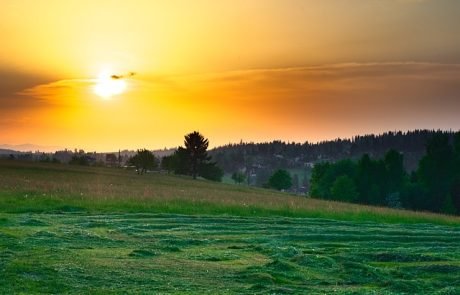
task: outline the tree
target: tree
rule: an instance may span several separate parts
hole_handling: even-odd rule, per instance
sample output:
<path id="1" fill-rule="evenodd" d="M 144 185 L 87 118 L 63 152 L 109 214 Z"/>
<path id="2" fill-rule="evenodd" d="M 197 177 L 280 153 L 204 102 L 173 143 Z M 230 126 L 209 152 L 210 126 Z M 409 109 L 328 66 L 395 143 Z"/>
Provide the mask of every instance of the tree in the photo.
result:
<path id="1" fill-rule="evenodd" d="M 269 186 L 278 190 L 282 190 L 289 189 L 292 185 L 292 179 L 289 173 L 285 170 L 279 169 L 269 178 Z"/>
<path id="2" fill-rule="evenodd" d="M 268 182 L 273 173 L 271 169 L 264 167 L 256 169 L 256 173 L 255 178 L 253 182 L 258 186 L 264 187 L 268 188 L 269 186 Z M 251 176 L 250 173 L 249 175 L 248 173 L 248 180 Z"/>
<path id="3" fill-rule="evenodd" d="M 318 198 L 326 198 L 329 193 L 329 185 L 326 180 L 326 176 L 331 166 L 331 164 L 327 162 L 322 162 L 324 163 L 319 163 L 315 165 L 312 171 L 312 175 L 310 181 L 310 196 Z"/>
<path id="4" fill-rule="evenodd" d="M 231 177 L 233 181 L 237 184 L 240 184 L 244 182 L 246 178 L 245 174 L 240 171 L 236 171 L 238 172 L 234 172 Z"/>
<path id="5" fill-rule="evenodd" d="M 333 185 L 331 189 L 331 195 L 334 200 L 350 202 L 353 202 L 357 200 L 359 195 L 354 182 L 352 178 L 347 175 L 344 175 L 340 176 L 335 180 Z"/>
<path id="6" fill-rule="evenodd" d="M 426 155 L 421 159 L 417 173 L 417 177 L 421 184 L 427 192 L 427 197 L 423 205 L 423 209 L 440 212 L 450 192 L 454 175 L 454 158 L 453 149 L 449 142 L 449 137 L 444 134 L 435 134 L 428 143 L 426 149 Z"/>
<path id="7" fill-rule="evenodd" d="M 224 174 L 224 172 L 213 162 L 204 162 L 206 163 L 201 163 L 199 169 L 199 175 L 204 178 L 208 180 L 220 182 L 221 181 Z"/>
<path id="8" fill-rule="evenodd" d="M 451 188 L 451 192 L 450 197 L 451 195 L 451 200 L 453 204 L 456 209 L 456 213 L 459 214 L 460 214 L 460 176 L 456 176 L 455 180 L 454 180 Z"/>
<path id="9" fill-rule="evenodd" d="M 174 157 L 173 155 L 168 155 L 170 156 L 165 156 L 161 158 L 161 162 L 160 166 L 162 170 L 166 170 L 169 173 L 174 171 L 174 167 L 173 163 Z"/>
<path id="10" fill-rule="evenodd" d="M 146 149 L 140 149 L 142 150 L 138 150 L 136 155 L 135 155 L 129 159 L 129 164 L 135 166 L 138 174 L 142 175 L 143 174 L 147 172 L 147 170 L 156 168 L 157 164 L 156 159 L 152 152 Z"/>
<path id="11" fill-rule="evenodd" d="M 190 162 L 189 155 L 187 151 L 187 150 L 182 147 L 179 147 L 176 151 L 173 156 L 173 161 L 174 173 L 176 174 L 185 175 L 189 175 L 190 173 Z"/>
<path id="12" fill-rule="evenodd" d="M 448 195 L 447 195 L 443 202 L 441 210 L 442 213 L 449 214 L 456 214 L 456 210 L 457 211 L 455 207 L 450 194 Z"/>
<path id="13" fill-rule="evenodd" d="M 73 155 L 69 163 L 71 165 L 75 165 L 88 166 L 89 164 L 88 158 L 86 155 L 82 154 L 75 154 L 77 155 Z"/>
<path id="14" fill-rule="evenodd" d="M 209 160 L 209 158 L 206 151 L 210 142 L 202 135 L 199 132 L 195 131 L 191 133 L 186 135 L 185 136 L 184 145 L 188 156 L 190 168 L 190 173 L 195 180 L 199 173 L 199 169 L 201 164 Z"/>
<path id="15" fill-rule="evenodd" d="M 403 159 L 403 155 L 395 150 L 391 149 L 385 154 L 384 163 L 387 176 L 386 179 L 386 193 L 389 194 L 397 192 L 401 192 L 403 185 L 407 175 L 404 168 Z"/>
<path id="16" fill-rule="evenodd" d="M 458 133 L 455 133 L 453 142 L 454 148 L 454 149 L 456 156 L 457 160 L 460 160 L 460 132 L 456 132 Z"/>
<path id="17" fill-rule="evenodd" d="M 451 194 L 452 202 L 456 209 L 457 214 L 460 214 L 460 132 L 457 132 L 454 137 L 454 146 L 455 162 L 454 179 L 451 188 Z"/>
<path id="18" fill-rule="evenodd" d="M 368 154 L 364 154 L 358 162 L 357 167 L 357 178 L 356 176 L 357 189 L 359 193 L 359 202 L 365 204 L 377 204 L 381 194 L 380 192 L 381 190 L 377 182 L 377 173 L 378 169 L 376 161 L 374 161 L 370 158 Z"/>
<path id="19" fill-rule="evenodd" d="M 117 167 L 119 162 L 118 158 L 115 154 L 111 153 L 107 153 L 109 154 L 106 154 L 106 161 L 107 165 L 113 167 Z"/>
<path id="20" fill-rule="evenodd" d="M 401 197 L 402 206 L 407 209 L 418 210 L 427 209 L 424 205 L 426 197 L 426 191 L 420 184 L 416 179 L 411 179 L 405 186 L 403 191 Z M 417 173 L 413 173 L 414 175 Z"/>
<path id="21" fill-rule="evenodd" d="M 357 172 L 357 164 L 349 160 L 343 160 L 335 163 L 328 163 L 328 162 L 317 164 L 314 168 L 312 172 L 311 185 L 311 196 L 321 198 L 328 199 L 332 198 L 331 189 L 334 183 L 338 177 L 345 175 L 349 176 L 352 179 L 354 179 Z"/>
<path id="22" fill-rule="evenodd" d="M 199 176 L 212 181 L 221 181 L 224 173 L 216 164 L 215 162 L 210 162 L 211 158 L 207 153 L 207 148 L 209 144 L 208 139 L 204 138 L 201 134 L 196 131 L 186 135 L 184 141 L 185 147 L 180 147 L 170 156 L 163 157 L 161 167 L 166 170 L 172 171 L 176 174 L 185 175 L 190 175 L 195 179 Z"/>
<path id="23" fill-rule="evenodd" d="M 185 149 L 181 147 L 179 147 L 172 155 L 163 157 L 161 163 L 161 165 L 162 169 L 166 170 L 169 172 L 174 172 L 175 174 L 188 175 L 189 173 L 188 155 Z"/>

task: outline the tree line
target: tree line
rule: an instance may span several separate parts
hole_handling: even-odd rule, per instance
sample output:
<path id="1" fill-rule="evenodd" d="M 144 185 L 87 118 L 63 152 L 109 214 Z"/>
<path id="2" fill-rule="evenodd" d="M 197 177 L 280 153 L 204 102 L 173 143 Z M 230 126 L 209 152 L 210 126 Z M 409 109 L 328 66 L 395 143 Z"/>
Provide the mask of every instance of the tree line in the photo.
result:
<path id="1" fill-rule="evenodd" d="M 135 155 L 129 159 L 128 163 L 136 168 L 137 174 L 143 174 L 149 170 L 156 169 L 159 165 L 162 169 L 172 173 L 183 175 L 187 175 L 192 176 L 194 180 L 198 177 L 202 177 L 209 180 L 217 181 L 221 181 L 224 173 L 211 159 L 207 152 L 210 141 L 197 131 L 195 131 L 184 136 L 184 147 L 180 146 L 172 155 L 163 157 L 161 161 L 154 156 L 153 153 L 145 149 L 137 151 L 136 155 Z"/>
<path id="2" fill-rule="evenodd" d="M 346 159 L 335 162 L 323 162 L 314 166 L 310 183 L 310 196 L 324 199 L 366 204 L 446 213 L 451 214 L 460 214 L 460 132 L 452 136 L 445 133 L 434 133 L 426 144 L 425 155 L 421 158 L 417 169 L 408 174 L 404 166 L 404 154 L 392 149 L 380 158 L 371 158 L 368 154 L 364 154 L 358 161 Z"/>
<path id="3" fill-rule="evenodd" d="M 271 172 L 277 169 L 304 169 L 306 163 L 314 163 L 324 161 L 338 161 L 344 159 L 358 159 L 364 154 L 368 154 L 372 157 L 382 157 L 390 149 L 394 149 L 404 153 L 404 165 L 406 169 L 411 171 L 416 169 L 421 158 L 424 154 L 426 141 L 435 134 L 445 134 L 451 139 L 455 133 L 449 131 L 429 130 L 414 130 L 405 132 L 400 131 L 388 132 L 377 135 L 372 134 L 357 136 L 350 139 L 337 139 L 315 143 L 307 142 L 302 143 L 275 141 L 258 143 L 248 142 L 243 142 L 221 146 L 209 151 L 212 157 L 225 172 L 230 173 L 253 166 L 264 166 L 258 170 L 267 170 L 265 179 L 261 179 L 259 186 L 267 181 Z"/>

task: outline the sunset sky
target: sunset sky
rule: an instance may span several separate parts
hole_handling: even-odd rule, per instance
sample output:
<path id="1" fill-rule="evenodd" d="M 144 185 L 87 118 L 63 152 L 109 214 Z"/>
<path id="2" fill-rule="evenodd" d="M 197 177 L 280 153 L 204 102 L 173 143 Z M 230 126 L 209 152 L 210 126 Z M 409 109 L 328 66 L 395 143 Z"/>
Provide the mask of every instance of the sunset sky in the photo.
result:
<path id="1" fill-rule="evenodd" d="M 231 142 L 281 140 L 304 142 L 395 130 L 423 129 L 460 129 L 460 0 L 182 0 L 155 1 L 147 0 L 118 1 L 77 0 L 0 0 L 0 144 L 33 144 L 101 151 L 124 149 L 173 147 L 182 144 L 183 134 L 199 129 L 216 146 Z"/>

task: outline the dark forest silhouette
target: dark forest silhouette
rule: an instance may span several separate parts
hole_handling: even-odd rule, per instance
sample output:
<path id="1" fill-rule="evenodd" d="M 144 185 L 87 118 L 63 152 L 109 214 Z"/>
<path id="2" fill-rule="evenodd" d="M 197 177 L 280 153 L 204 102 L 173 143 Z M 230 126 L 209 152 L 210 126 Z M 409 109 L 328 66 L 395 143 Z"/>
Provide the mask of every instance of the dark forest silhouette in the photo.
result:
<path id="1" fill-rule="evenodd" d="M 395 150 L 388 151 L 382 159 L 371 159 L 368 154 L 363 155 L 359 161 L 343 160 L 334 163 L 326 162 L 318 164 L 313 168 L 310 195 L 318 198 L 334 200 L 417 210 L 423 210 L 453 214 L 460 214 L 460 132 L 451 141 L 448 134 L 436 133 L 428 142 L 426 146 L 426 154 L 420 161 L 418 169 L 409 174 L 405 170 L 403 164 L 403 155 Z"/>
<path id="2" fill-rule="evenodd" d="M 351 139 L 341 139 L 316 143 L 288 143 L 280 141 L 261 143 L 247 143 L 231 144 L 213 149 L 211 153 L 218 164 L 227 172 L 240 173 L 244 170 L 249 183 L 251 175 L 255 176 L 252 184 L 260 186 L 273 187 L 269 182 L 274 172 L 280 169 L 297 169 L 303 172 L 301 181 L 296 173 L 293 178 L 295 183 L 300 182 L 306 187 L 306 193 L 312 197 L 365 204 L 456 214 L 460 214 L 460 134 L 449 131 L 416 130 L 408 132 L 390 132 L 379 135 L 371 135 L 357 136 Z"/>
<path id="3" fill-rule="evenodd" d="M 378 158 L 383 157 L 388 150 L 394 149 L 404 154 L 404 165 L 407 170 L 412 171 L 417 169 L 419 161 L 425 153 L 425 148 L 427 141 L 436 134 L 440 133 L 445 134 L 452 140 L 455 133 L 450 131 L 419 130 L 404 132 L 388 132 L 378 135 L 371 134 L 367 135 L 356 136 L 350 139 L 339 139 L 314 143 L 307 142 L 301 143 L 277 141 L 258 143 L 250 143 L 241 142 L 237 144 L 229 144 L 213 149 L 209 153 L 224 171 L 230 173 L 250 165 L 261 165 L 271 167 L 275 170 L 280 167 L 285 168 L 304 168 L 306 164 L 324 161 L 335 161 L 348 158 L 355 159 L 359 159 L 362 155 L 367 154 L 374 158 Z"/>

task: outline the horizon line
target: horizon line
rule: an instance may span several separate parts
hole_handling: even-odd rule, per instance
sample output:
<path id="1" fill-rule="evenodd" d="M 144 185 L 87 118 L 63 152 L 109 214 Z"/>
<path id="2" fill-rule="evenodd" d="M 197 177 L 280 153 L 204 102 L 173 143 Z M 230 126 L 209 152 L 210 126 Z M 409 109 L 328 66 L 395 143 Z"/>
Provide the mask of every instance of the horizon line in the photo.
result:
<path id="1" fill-rule="evenodd" d="M 230 142 L 226 144 L 216 146 L 209 149 L 209 151 L 231 145 L 248 144 L 261 144 L 277 142 L 292 144 L 319 144 L 341 140 L 342 141 L 353 141 L 354 138 L 374 135 L 375 136 L 381 136 L 392 133 L 395 134 L 400 132 L 404 134 L 419 131 L 424 131 L 448 133 L 455 133 L 460 132 L 460 129 L 430 129 L 426 128 L 422 129 L 390 130 L 378 133 L 373 133 L 357 134 L 350 137 L 339 137 L 322 140 L 310 141 L 307 138 L 304 142 L 298 141 L 293 141 L 278 139 L 274 139 L 267 141 L 243 141 L 242 139 L 238 142 Z M 123 151 L 134 152 L 145 147 L 131 149 L 127 148 L 120 148 L 115 151 L 108 151 L 86 150 L 79 148 L 69 148 L 52 145 L 42 146 L 38 144 L 24 143 L 22 144 L 0 144 L 0 149 L 9 150 L 24 153 L 54 153 L 60 151 L 67 151 L 82 150 L 86 153 L 97 153 L 102 154 L 122 152 Z M 177 149 L 180 145 L 174 147 L 152 148 L 145 148 L 156 152 L 173 150 Z M 37 146 L 37 150 L 15 150 L 14 147 L 27 146 Z M 52 149 L 47 151 L 43 150 L 39 148 Z"/>

